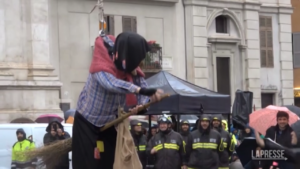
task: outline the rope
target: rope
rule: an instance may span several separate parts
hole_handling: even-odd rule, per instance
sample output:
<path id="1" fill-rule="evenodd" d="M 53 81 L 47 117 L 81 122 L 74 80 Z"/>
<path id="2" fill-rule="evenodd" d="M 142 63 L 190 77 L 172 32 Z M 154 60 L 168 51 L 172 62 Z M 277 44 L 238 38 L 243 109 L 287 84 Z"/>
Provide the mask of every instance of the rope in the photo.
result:
<path id="1" fill-rule="evenodd" d="M 104 15 L 103 0 L 98 0 L 97 4 L 94 6 L 90 13 L 92 13 L 97 7 L 99 12 L 98 14 L 99 18 L 99 35 L 103 37 L 104 36 L 105 36 L 106 23 L 105 20 Z"/>
<path id="2" fill-rule="evenodd" d="M 98 3 L 97 3 L 99 11 L 99 35 L 103 37 L 104 35 L 105 37 L 105 30 L 107 25 L 106 24 L 104 17 L 104 11 L 103 4 L 103 0 L 98 0 Z"/>

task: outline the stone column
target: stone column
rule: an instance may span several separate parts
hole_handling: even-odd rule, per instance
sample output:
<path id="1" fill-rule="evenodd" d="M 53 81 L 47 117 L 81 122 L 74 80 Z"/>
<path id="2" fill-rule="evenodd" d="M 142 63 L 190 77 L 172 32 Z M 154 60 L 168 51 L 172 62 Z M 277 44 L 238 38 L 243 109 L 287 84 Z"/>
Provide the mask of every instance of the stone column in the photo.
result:
<path id="1" fill-rule="evenodd" d="M 51 57 L 59 57 L 50 55 L 49 38 L 49 31 L 50 27 L 48 6 L 49 0 L 15 0 L 13 1 L 0 1 L 0 81 L 0 123 L 4 122 L 7 123 L 17 118 L 26 118 L 34 120 L 41 114 L 50 113 L 57 113 L 62 115 L 59 105 L 60 100 L 59 96 L 61 84 L 58 80 L 58 76 L 52 73 L 54 69 L 51 63 Z"/>
<path id="2" fill-rule="evenodd" d="M 260 66 L 260 48 L 259 43 L 260 45 L 259 38 L 259 12 L 254 10 L 255 8 L 251 5 L 248 7 L 253 9 L 247 9 L 248 8 L 247 3 L 245 3 L 244 18 L 245 31 L 247 48 L 245 58 L 245 70 L 246 90 L 253 92 L 253 104 L 255 105 L 256 109 L 260 109 L 261 107 L 261 97 Z M 255 6 L 259 6 L 258 2 Z"/>
<path id="3" fill-rule="evenodd" d="M 245 79 L 245 78 L 247 74 L 245 73 L 247 72 L 246 69 L 247 69 L 246 64 L 247 60 L 246 53 L 247 46 L 243 45 L 239 45 L 240 55 L 240 56 L 242 59 L 242 78 Z M 246 80 L 243 80 L 242 85 L 243 89 L 242 87 L 242 90 L 247 90 L 247 82 Z"/>
<path id="4" fill-rule="evenodd" d="M 292 49 L 291 28 L 291 20 L 292 8 L 290 7 L 283 7 L 279 8 L 279 33 L 280 53 L 280 57 L 281 79 L 281 89 L 282 101 L 282 105 L 290 105 L 294 103 L 293 81 L 293 60 Z"/>
<path id="5" fill-rule="evenodd" d="M 50 26 L 49 17 L 49 0 L 30 0 L 31 14 L 31 23 L 32 55 L 28 59 L 28 77 L 33 80 L 58 80 L 58 76 L 52 74 L 54 69 L 50 62 L 49 31 Z"/>
<path id="6" fill-rule="evenodd" d="M 205 1 L 201 2 L 204 4 L 194 4 L 193 5 L 194 1 L 185 1 L 186 9 L 186 37 L 187 43 L 186 41 L 187 53 L 187 67 L 188 81 L 205 88 L 209 88 L 208 83 L 208 68 L 207 61 L 208 57 L 207 44 L 207 27 L 206 29 L 207 21 L 207 10 L 205 5 Z"/>

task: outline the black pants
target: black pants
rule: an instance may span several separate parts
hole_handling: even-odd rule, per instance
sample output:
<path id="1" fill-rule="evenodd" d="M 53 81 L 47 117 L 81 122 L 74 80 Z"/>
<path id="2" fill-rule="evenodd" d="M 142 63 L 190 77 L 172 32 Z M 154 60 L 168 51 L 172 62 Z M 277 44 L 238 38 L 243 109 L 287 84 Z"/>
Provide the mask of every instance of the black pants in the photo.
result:
<path id="1" fill-rule="evenodd" d="M 72 165 L 73 169 L 113 169 L 114 158 L 116 145 L 116 139 L 117 133 L 114 127 L 112 127 L 100 133 L 100 128 L 95 126 L 86 120 L 80 113 L 76 112 L 74 120 L 73 128 L 72 145 Z M 104 152 L 100 154 L 100 160 L 94 158 L 94 150 L 97 146 L 97 139 L 103 141 L 104 147 Z"/>

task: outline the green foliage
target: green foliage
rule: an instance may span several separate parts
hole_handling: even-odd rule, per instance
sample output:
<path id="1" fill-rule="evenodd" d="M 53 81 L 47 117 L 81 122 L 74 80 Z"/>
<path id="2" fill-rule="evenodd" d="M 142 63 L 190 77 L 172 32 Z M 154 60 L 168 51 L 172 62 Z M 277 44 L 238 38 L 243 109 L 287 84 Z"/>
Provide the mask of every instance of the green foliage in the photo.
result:
<path id="1" fill-rule="evenodd" d="M 148 52 L 146 55 L 145 59 L 144 60 L 145 63 L 151 63 L 152 62 L 152 58 L 150 53 Z"/>

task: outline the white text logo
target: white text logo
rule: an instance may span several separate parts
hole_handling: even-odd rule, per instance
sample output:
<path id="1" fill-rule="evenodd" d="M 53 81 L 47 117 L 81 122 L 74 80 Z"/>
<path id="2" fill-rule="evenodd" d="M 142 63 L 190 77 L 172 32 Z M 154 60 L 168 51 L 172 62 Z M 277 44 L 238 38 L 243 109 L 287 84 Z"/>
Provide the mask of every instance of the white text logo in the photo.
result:
<path id="1" fill-rule="evenodd" d="M 284 155 L 284 150 L 255 150 L 257 151 L 252 151 L 252 159 L 255 160 L 287 160 L 286 156 L 285 158 Z"/>

